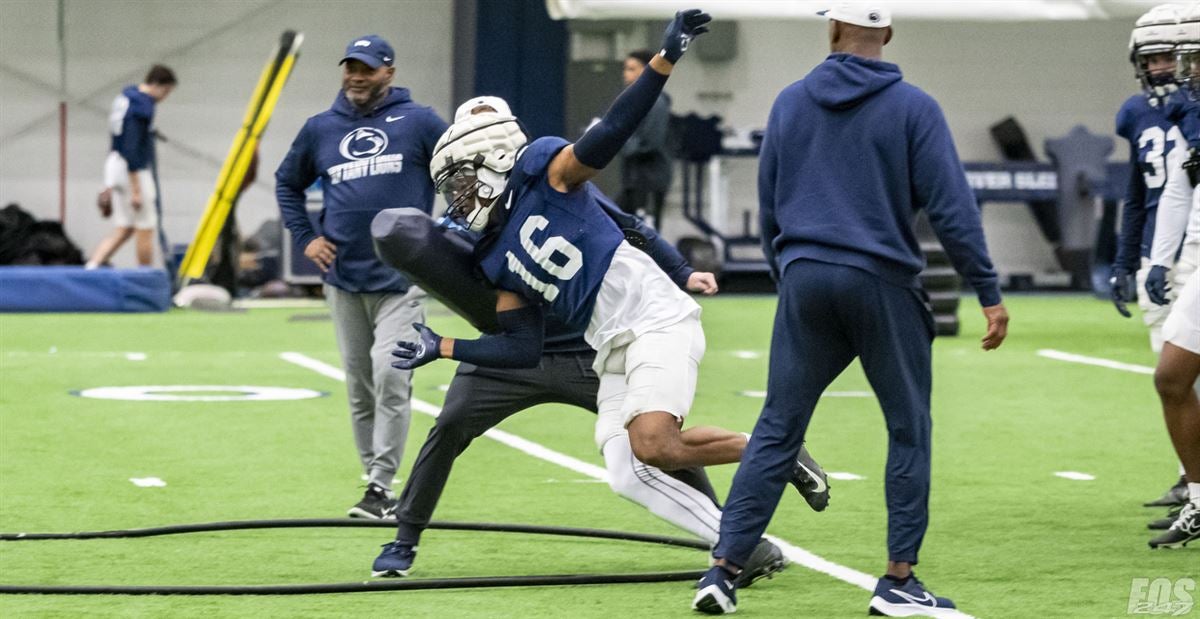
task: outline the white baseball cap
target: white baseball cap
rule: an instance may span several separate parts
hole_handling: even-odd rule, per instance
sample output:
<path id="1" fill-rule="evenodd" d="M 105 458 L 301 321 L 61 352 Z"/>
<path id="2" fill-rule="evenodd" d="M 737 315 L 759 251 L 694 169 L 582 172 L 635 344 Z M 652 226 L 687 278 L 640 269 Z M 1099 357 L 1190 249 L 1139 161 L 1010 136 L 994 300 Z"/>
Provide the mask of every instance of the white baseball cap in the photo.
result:
<path id="1" fill-rule="evenodd" d="M 879 2 L 843 1 L 834 3 L 832 8 L 817 12 L 819 14 L 833 20 L 868 28 L 885 28 L 891 25 L 892 19 L 890 11 Z"/>

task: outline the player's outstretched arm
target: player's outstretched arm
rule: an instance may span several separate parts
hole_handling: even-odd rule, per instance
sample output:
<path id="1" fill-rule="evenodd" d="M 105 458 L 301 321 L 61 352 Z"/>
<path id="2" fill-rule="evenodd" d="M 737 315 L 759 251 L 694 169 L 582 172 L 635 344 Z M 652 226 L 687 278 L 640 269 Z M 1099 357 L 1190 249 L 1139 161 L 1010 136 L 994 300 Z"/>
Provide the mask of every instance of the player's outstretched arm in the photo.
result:
<path id="1" fill-rule="evenodd" d="M 561 150 L 548 166 L 548 182 L 558 191 L 565 192 L 573 190 L 592 178 L 617 155 L 653 106 L 674 66 L 686 51 L 691 40 L 707 31 L 712 17 L 698 9 L 677 12 L 665 32 L 662 50 L 654 57 L 638 79 L 621 93 L 600 121 L 585 133 L 578 142 Z"/>
<path id="2" fill-rule="evenodd" d="M 474 340 L 444 338 L 419 322 L 413 325 L 419 336 L 416 342 L 399 341 L 392 355 L 398 359 L 391 366 L 403 370 L 411 370 L 441 358 L 449 358 L 485 367 L 515 369 L 536 368 L 541 359 L 544 334 L 544 317 L 540 306 L 527 305 L 521 297 L 508 291 L 499 291 L 497 297 L 497 317 L 502 333 L 486 335 Z"/>

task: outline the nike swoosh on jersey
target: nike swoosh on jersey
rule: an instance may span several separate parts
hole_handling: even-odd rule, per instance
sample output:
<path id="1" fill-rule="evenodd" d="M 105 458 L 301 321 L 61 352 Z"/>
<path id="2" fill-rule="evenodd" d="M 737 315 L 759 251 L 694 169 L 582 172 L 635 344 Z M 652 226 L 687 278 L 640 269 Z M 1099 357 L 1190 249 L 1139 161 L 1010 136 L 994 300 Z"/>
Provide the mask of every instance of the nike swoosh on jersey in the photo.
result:
<path id="1" fill-rule="evenodd" d="M 391 123 L 402 119 L 406 117 L 406 115 L 402 115 L 396 117 L 388 116 L 385 118 L 385 122 Z"/>

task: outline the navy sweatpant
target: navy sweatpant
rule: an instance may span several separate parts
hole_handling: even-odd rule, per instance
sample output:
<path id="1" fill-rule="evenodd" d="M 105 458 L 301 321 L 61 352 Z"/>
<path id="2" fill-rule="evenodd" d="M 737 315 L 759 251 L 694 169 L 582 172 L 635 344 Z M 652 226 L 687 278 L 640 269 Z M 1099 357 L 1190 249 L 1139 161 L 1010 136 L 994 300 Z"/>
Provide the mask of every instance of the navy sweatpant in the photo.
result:
<path id="1" fill-rule="evenodd" d="M 803 260 L 788 264 L 782 278 L 772 340 L 766 401 L 734 479 L 721 522 L 720 539 L 713 555 L 743 567 L 776 509 L 821 392 L 858 356 L 867 377 L 882 407 L 889 435 L 886 487 L 889 560 L 915 564 L 927 525 L 930 478 L 931 420 L 930 416 L 932 316 L 919 290 L 894 286 L 865 271 L 846 266 Z"/>

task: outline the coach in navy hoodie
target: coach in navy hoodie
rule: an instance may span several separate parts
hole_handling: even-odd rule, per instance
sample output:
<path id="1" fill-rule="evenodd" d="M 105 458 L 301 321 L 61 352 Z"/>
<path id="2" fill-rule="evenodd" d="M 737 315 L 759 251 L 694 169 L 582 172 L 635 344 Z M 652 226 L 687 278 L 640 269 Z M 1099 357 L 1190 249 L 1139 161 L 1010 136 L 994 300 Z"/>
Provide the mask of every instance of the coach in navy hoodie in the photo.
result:
<path id="1" fill-rule="evenodd" d="M 434 195 L 428 167 L 433 147 L 448 125 L 431 109 L 413 102 L 407 89 L 392 87 L 394 51 L 384 39 L 371 35 L 351 41 L 342 60 L 342 88 L 330 109 L 308 119 L 276 173 L 278 204 L 296 246 L 324 272 L 326 298 L 332 313 L 345 373 L 355 441 L 368 484 L 363 499 L 348 511 L 351 517 L 382 518 L 394 503 L 391 487 L 403 453 L 410 417 L 410 373 L 390 368 L 390 352 L 397 341 L 414 337 L 412 322 L 423 322 L 425 293 L 380 261 L 373 249 L 370 227 L 374 215 L 385 208 L 414 207 L 430 213 Z M 319 179 L 323 193 L 319 230 L 314 229 L 306 209 L 306 189 Z"/>
<path id="2" fill-rule="evenodd" d="M 829 13 L 832 54 L 806 77 L 786 88 L 773 105 L 760 157 L 759 192 L 764 250 L 779 283 L 780 298 L 774 325 L 766 402 L 735 478 L 722 521 L 721 536 L 713 555 L 732 571 L 745 564 L 774 512 L 817 401 L 826 387 L 858 356 L 884 412 L 889 436 L 886 488 L 889 563 L 869 605 L 880 614 L 896 615 L 953 605 L 948 599 L 932 597 L 911 574 L 927 526 L 930 477 L 931 420 L 930 415 L 932 316 L 917 276 L 925 264 L 911 224 L 923 208 L 957 269 L 977 293 L 989 326 L 982 348 L 995 349 L 1005 338 L 1007 319 L 983 235 L 980 216 L 940 108 L 930 96 L 903 81 L 898 66 L 881 61 L 883 45 L 892 37 L 890 13 L 874 3 L 838 2 Z"/>

